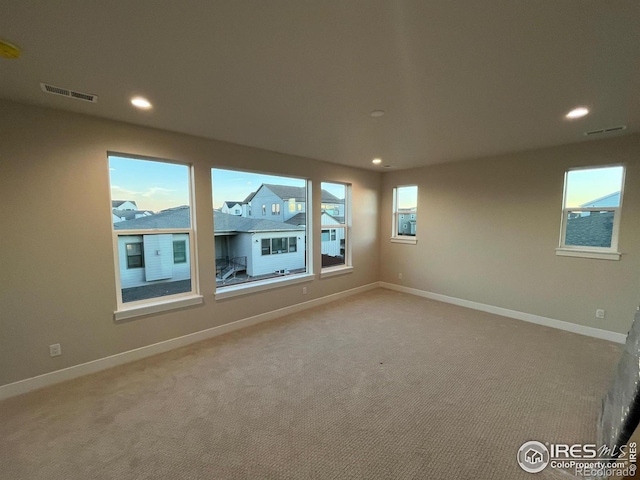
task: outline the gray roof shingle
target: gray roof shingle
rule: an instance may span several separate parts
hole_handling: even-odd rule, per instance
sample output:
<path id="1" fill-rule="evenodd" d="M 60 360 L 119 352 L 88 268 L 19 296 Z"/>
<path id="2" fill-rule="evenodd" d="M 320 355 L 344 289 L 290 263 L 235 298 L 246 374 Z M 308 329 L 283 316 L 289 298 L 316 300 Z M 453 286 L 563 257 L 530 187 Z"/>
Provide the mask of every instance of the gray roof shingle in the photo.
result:
<path id="1" fill-rule="evenodd" d="M 214 229 L 215 233 L 246 233 L 280 231 L 296 231 L 305 230 L 305 226 L 299 226 L 270 220 L 254 219 L 227 214 L 217 211 L 213 211 L 214 221 Z M 185 206 L 166 210 L 153 215 L 116 223 L 114 225 L 115 230 L 161 229 L 182 228 L 189 228 L 190 222 L 189 207 Z"/>

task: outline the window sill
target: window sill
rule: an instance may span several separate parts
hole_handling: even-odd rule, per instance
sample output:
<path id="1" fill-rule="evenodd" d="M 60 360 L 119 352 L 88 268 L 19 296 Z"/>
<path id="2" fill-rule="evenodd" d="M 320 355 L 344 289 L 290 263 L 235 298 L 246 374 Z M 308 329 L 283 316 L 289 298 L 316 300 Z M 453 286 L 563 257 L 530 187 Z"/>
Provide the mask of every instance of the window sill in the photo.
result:
<path id="1" fill-rule="evenodd" d="M 220 291 L 216 291 L 214 294 L 215 299 L 218 300 L 240 296 L 287 286 L 311 281 L 315 278 L 315 274 L 301 274 L 293 276 L 284 277 L 253 282 L 225 287 L 219 287 Z"/>
<path id="2" fill-rule="evenodd" d="M 415 244 L 417 244 L 417 237 L 413 237 L 409 236 L 407 238 L 401 237 L 391 237 L 390 239 L 391 243 Z"/>
<path id="3" fill-rule="evenodd" d="M 339 266 L 335 267 L 331 267 L 322 269 L 320 274 L 320 278 L 329 278 L 335 276 L 351 273 L 353 270 L 353 266 Z"/>
<path id="4" fill-rule="evenodd" d="M 124 307 L 114 312 L 114 319 L 117 321 L 128 319 L 140 316 L 148 315 L 195 305 L 203 303 L 203 295 L 189 295 L 191 296 L 163 300 L 159 300 L 152 302 L 145 302 L 145 304 L 128 307 Z"/>
<path id="5" fill-rule="evenodd" d="M 622 254 L 618 252 L 602 252 L 590 250 L 584 250 L 564 248 L 556 248 L 556 255 L 561 256 L 579 257 L 596 259 L 609 260 L 613 260 L 615 261 L 619 260 Z"/>

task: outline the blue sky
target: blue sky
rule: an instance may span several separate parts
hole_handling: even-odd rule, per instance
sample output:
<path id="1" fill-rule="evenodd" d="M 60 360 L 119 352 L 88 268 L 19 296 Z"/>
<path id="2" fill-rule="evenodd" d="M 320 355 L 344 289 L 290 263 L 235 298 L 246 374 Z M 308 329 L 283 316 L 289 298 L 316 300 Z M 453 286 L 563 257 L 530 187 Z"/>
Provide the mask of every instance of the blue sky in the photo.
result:
<path id="1" fill-rule="evenodd" d="M 185 165 L 110 156 L 109 161 L 112 200 L 134 200 L 140 210 L 151 210 L 156 212 L 168 208 L 184 205 L 189 205 L 189 167 Z"/>
<path id="2" fill-rule="evenodd" d="M 623 167 L 606 167 L 604 168 L 573 170 L 568 173 L 567 184 L 566 198 L 565 207 L 577 207 L 588 202 L 621 190 L 622 183 Z"/>

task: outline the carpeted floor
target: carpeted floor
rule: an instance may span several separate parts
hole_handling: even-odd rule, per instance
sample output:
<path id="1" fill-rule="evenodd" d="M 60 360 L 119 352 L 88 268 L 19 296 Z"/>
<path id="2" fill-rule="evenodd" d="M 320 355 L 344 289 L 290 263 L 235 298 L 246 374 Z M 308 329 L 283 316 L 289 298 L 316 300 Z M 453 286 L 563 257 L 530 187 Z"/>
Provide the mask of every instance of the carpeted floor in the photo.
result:
<path id="1" fill-rule="evenodd" d="M 515 455 L 523 441 L 564 442 L 594 441 L 597 411 L 622 348 L 615 344 L 386 290 L 376 290 L 165 354 L 0 402 L 0 479 L 208 479 L 550 479 L 548 470 L 534 476 L 519 469 Z"/>

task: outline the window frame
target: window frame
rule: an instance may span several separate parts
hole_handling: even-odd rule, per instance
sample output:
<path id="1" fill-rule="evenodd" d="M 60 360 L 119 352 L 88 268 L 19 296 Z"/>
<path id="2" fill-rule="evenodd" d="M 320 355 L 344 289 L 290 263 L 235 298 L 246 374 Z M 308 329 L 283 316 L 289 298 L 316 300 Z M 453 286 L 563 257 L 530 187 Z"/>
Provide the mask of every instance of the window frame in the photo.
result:
<path id="1" fill-rule="evenodd" d="M 393 187 L 392 196 L 392 229 L 390 241 L 393 243 L 412 244 L 417 244 L 418 240 L 417 231 L 417 213 L 419 201 L 420 190 L 418 184 L 407 184 L 405 185 L 397 185 Z M 405 188 L 408 187 L 416 187 L 416 210 L 414 214 L 416 222 L 416 235 L 413 236 L 409 235 L 399 235 L 398 230 L 399 214 L 398 209 L 398 189 Z"/>
<path id="2" fill-rule="evenodd" d="M 339 185 L 343 186 L 345 190 L 344 207 L 344 219 L 343 223 L 329 225 L 325 224 L 321 224 L 319 239 L 320 241 L 320 277 L 325 278 L 350 273 L 354 270 L 352 262 L 352 243 L 351 239 L 352 231 L 352 184 L 343 182 L 326 180 L 320 183 L 320 196 L 322 196 L 323 183 Z M 337 239 L 337 229 L 344 229 L 344 246 L 340 245 L 341 250 L 344 250 L 344 264 L 322 267 L 322 234 L 323 230 L 328 231 L 329 241 L 331 241 L 333 230 L 333 237 Z M 322 220 L 322 214 L 325 203 L 320 201 L 320 217 Z M 330 212 L 326 213 L 333 216 Z"/>
<path id="3" fill-rule="evenodd" d="M 156 162 L 183 166 L 187 167 L 188 183 L 189 213 L 190 224 L 189 228 L 154 229 L 115 229 L 112 221 L 111 224 L 112 240 L 114 260 L 116 296 L 116 309 L 114 313 L 114 319 L 118 321 L 202 303 L 203 299 L 199 292 L 199 281 L 197 267 L 197 261 L 195 217 L 194 167 L 190 163 L 147 156 L 111 151 L 107 151 L 106 159 L 107 169 L 110 169 L 110 157 L 118 157 L 133 160 Z M 190 275 L 191 291 L 123 303 L 122 298 L 122 284 L 118 241 L 119 237 L 170 234 L 180 234 L 186 233 L 189 240 Z M 144 266 L 144 242 L 142 242 L 143 262 Z M 109 174 L 109 183 L 111 186 L 111 178 Z"/>
<path id="4" fill-rule="evenodd" d="M 574 167 L 567 168 L 564 173 L 564 179 L 560 228 L 559 243 L 556 249 L 556 255 L 608 260 L 619 260 L 622 254 L 619 251 L 619 232 L 624 193 L 626 170 L 626 165 L 622 164 L 611 164 L 605 165 Z M 622 171 L 620 190 L 620 199 L 618 207 L 566 207 L 568 184 L 568 180 L 570 172 L 583 170 L 595 170 L 605 168 L 614 168 L 621 167 Z M 569 245 L 566 244 L 567 223 L 569 212 L 602 212 L 605 211 L 612 211 L 614 216 L 612 228 L 611 241 L 611 247 Z"/>

